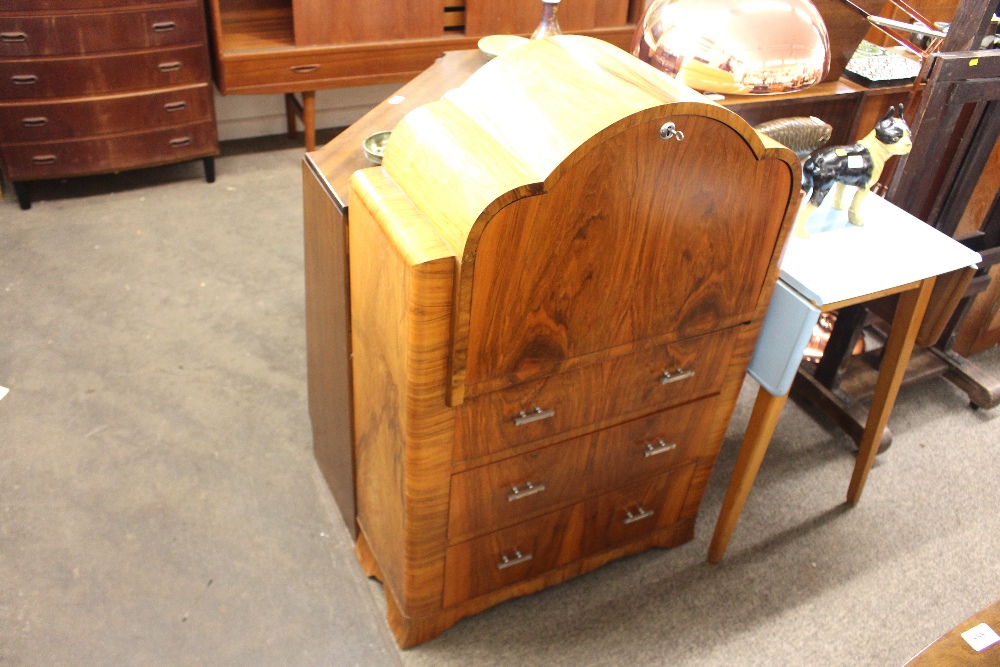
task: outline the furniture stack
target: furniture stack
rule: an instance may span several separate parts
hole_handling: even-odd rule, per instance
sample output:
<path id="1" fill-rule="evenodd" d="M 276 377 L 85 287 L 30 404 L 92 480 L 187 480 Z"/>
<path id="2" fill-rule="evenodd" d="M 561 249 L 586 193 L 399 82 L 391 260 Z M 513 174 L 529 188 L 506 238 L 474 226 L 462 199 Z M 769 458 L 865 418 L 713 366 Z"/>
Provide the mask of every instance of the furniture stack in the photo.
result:
<path id="1" fill-rule="evenodd" d="M 5 179 L 14 183 L 22 209 L 31 207 L 27 182 L 118 171 L 201 158 L 205 160 L 206 181 L 214 180 L 212 158 L 218 151 L 204 11 L 200 0 L 6 0 L 0 11 L 0 149 Z"/>

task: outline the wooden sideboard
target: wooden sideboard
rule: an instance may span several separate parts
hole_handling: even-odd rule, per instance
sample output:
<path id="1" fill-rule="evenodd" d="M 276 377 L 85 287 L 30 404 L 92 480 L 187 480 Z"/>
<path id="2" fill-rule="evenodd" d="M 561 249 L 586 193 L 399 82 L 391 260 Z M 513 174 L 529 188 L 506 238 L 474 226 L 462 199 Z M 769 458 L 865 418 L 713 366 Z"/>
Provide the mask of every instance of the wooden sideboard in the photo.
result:
<path id="1" fill-rule="evenodd" d="M 355 127 L 305 162 L 306 265 L 310 400 L 318 460 L 349 523 L 357 517 L 357 554 L 366 570 L 384 582 L 391 626 L 402 647 L 426 641 L 470 613 L 586 572 L 625 554 L 690 540 L 698 507 L 735 402 L 777 275 L 777 262 L 798 201 L 798 161 L 790 151 L 756 134 L 744 120 L 601 42 L 573 37 L 524 46 L 397 124 L 382 168 L 362 170 L 352 177 L 350 225 L 346 225 L 344 203 L 329 179 L 340 181 L 360 140 Z M 474 52 L 448 55 L 402 91 L 400 104 L 384 104 L 371 113 L 387 118 L 456 85 L 483 62 Z M 323 448 L 329 438 L 349 440 L 351 461 L 341 467 L 343 451 Z M 349 386 L 337 381 L 344 368 L 354 368 Z M 684 139 L 665 128 L 672 121 Z"/>
<path id="2" fill-rule="evenodd" d="M 14 184 L 22 208 L 30 208 L 29 181 L 112 172 L 200 158 L 205 160 L 206 180 L 214 180 L 212 157 L 219 153 L 211 86 L 204 10 L 200 0 L 7 0 L 0 10 L 0 146 L 4 176 Z"/>
<path id="3" fill-rule="evenodd" d="M 289 112 L 289 132 L 294 134 L 296 114 L 303 120 L 307 150 L 315 150 L 315 90 L 407 81 L 426 69 L 445 51 L 474 48 L 478 39 L 489 34 L 531 34 L 541 16 L 540 0 L 437 0 L 430 2 L 327 0 L 209 0 L 214 37 L 216 83 L 223 94 L 284 94 Z M 643 0 L 587 0 L 564 4 L 558 17 L 563 30 L 597 37 L 627 49 L 644 6 Z M 301 102 L 293 96 L 301 92 Z"/>

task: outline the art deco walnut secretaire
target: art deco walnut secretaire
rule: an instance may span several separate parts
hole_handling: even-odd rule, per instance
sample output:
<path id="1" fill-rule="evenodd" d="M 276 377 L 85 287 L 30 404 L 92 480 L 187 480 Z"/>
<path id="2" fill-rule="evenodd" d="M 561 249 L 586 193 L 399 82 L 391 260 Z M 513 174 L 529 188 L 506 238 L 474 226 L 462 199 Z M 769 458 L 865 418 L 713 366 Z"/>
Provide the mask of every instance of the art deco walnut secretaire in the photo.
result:
<path id="1" fill-rule="evenodd" d="M 384 581 L 392 630 L 403 647 L 429 640 L 461 618 L 507 599 L 547 587 L 626 554 L 691 540 L 697 510 L 726 428 L 775 282 L 779 259 L 798 200 L 798 162 L 792 152 L 756 134 L 745 121 L 619 50 L 592 38 L 567 36 L 526 45 L 486 65 L 443 99 L 412 110 L 394 129 L 382 167 L 357 171 L 351 179 L 349 245 L 357 552 L 366 571 Z"/>
<path id="2" fill-rule="evenodd" d="M 201 0 L 4 0 L 0 5 L 0 154 L 5 178 L 14 182 L 22 209 L 29 207 L 28 181 L 111 172 L 201 158 L 205 160 L 206 180 L 214 180 L 212 157 L 219 152 L 213 104 L 204 10 Z"/>

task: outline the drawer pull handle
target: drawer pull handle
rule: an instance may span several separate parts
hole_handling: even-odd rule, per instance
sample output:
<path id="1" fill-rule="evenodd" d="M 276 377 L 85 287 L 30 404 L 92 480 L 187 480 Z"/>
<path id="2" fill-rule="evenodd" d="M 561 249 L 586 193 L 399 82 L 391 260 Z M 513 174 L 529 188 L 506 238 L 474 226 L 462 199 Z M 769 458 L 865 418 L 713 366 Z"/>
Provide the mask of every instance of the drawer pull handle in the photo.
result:
<path id="1" fill-rule="evenodd" d="M 646 443 L 646 447 L 644 451 L 644 456 L 649 457 L 675 450 L 677 446 L 676 443 L 666 443 L 663 439 L 658 439 L 656 443 Z"/>
<path id="2" fill-rule="evenodd" d="M 34 84 L 38 82 L 38 77 L 35 75 L 15 75 L 10 78 L 11 82 L 16 85 L 30 85 Z"/>
<path id="3" fill-rule="evenodd" d="M 305 74 L 313 72 L 319 69 L 321 65 L 315 64 L 308 65 L 299 65 L 290 67 L 291 71 L 298 74 Z"/>
<path id="4" fill-rule="evenodd" d="M 687 379 L 692 377 L 696 374 L 694 370 L 685 370 L 681 368 L 677 368 L 673 372 L 664 370 L 659 380 L 662 385 L 669 384 Z"/>
<path id="5" fill-rule="evenodd" d="M 527 562 L 533 558 L 532 554 L 522 554 L 519 550 L 515 550 L 513 559 L 505 554 L 501 554 L 501 562 L 497 564 L 497 568 L 500 570 L 506 569 L 513 566 Z"/>
<path id="6" fill-rule="evenodd" d="M 644 510 L 641 506 L 637 506 L 635 515 L 631 510 L 626 510 L 626 516 L 623 522 L 625 525 L 629 525 L 653 516 L 655 512 L 652 510 Z"/>
<path id="7" fill-rule="evenodd" d="M 512 502 L 541 492 L 546 488 L 544 484 L 534 484 L 530 481 L 525 483 L 523 487 L 513 486 L 511 492 L 507 495 L 508 502 Z"/>
<path id="8" fill-rule="evenodd" d="M 176 23 L 172 21 L 168 21 L 164 22 L 160 22 L 152 24 L 153 31 L 160 32 L 168 32 L 174 30 L 176 27 Z"/>
<path id="9" fill-rule="evenodd" d="M 168 112 L 172 112 L 182 110 L 186 108 L 186 101 L 178 101 L 165 104 L 164 109 Z"/>
<path id="10" fill-rule="evenodd" d="M 34 164 L 43 165 L 54 164 L 57 160 L 57 156 L 50 154 L 47 155 L 41 155 L 33 156 L 32 160 Z"/>
<path id="11" fill-rule="evenodd" d="M 12 43 L 27 42 L 27 34 L 23 32 L 5 32 L 0 34 L 0 41 L 7 43 Z"/>
<path id="12" fill-rule="evenodd" d="M 547 410 L 544 409 L 539 406 L 535 406 L 533 413 L 528 413 L 524 410 L 520 411 L 519 415 L 515 417 L 514 422 L 515 426 L 519 426 L 547 419 L 555 416 L 555 411 L 551 409 Z"/>
<path id="13" fill-rule="evenodd" d="M 27 117 L 22 119 L 22 126 L 29 128 L 33 128 L 45 126 L 48 122 L 48 119 L 45 117 Z"/>
<path id="14" fill-rule="evenodd" d="M 171 61 L 158 64 L 158 70 L 162 72 L 173 72 L 181 70 L 181 62 L 177 61 Z"/>
<path id="15" fill-rule="evenodd" d="M 192 141 L 191 137 L 181 137 L 179 138 L 171 139 L 169 143 L 171 147 L 182 147 L 190 145 Z"/>

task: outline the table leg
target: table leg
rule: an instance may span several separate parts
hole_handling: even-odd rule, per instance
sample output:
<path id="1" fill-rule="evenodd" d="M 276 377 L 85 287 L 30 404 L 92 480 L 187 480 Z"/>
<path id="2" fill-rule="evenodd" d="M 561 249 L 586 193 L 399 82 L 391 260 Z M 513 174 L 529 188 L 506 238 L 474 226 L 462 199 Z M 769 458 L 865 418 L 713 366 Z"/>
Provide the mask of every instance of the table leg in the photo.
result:
<path id="1" fill-rule="evenodd" d="M 302 113 L 304 129 L 304 136 L 306 151 L 309 152 L 315 151 L 316 147 L 315 97 L 315 91 L 303 91 L 302 96 Z"/>
<path id="2" fill-rule="evenodd" d="M 297 136 L 297 122 L 296 124 L 297 115 L 296 111 L 297 107 L 297 102 L 293 93 L 285 93 L 284 97 L 285 101 L 287 130 L 288 139 L 295 139 Z"/>
<path id="3" fill-rule="evenodd" d="M 787 393 L 781 396 L 773 396 L 762 387 L 759 390 L 740 450 L 709 549 L 708 556 L 709 562 L 715 564 L 722 559 L 771 439 L 779 416 L 788 397 Z"/>
<path id="4" fill-rule="evenodd" d="M 912 349 L 936 279 L 932 277 L 923 281 L 919 288 L 905 292 L 900 295 L 878 376 L 865 428 L 859 447 L 859 451 L 847 495 L 847 501 L 854 506 L 858 503 L 877 451 L 882 431 L 886 426 L 910 357 Z"/>

